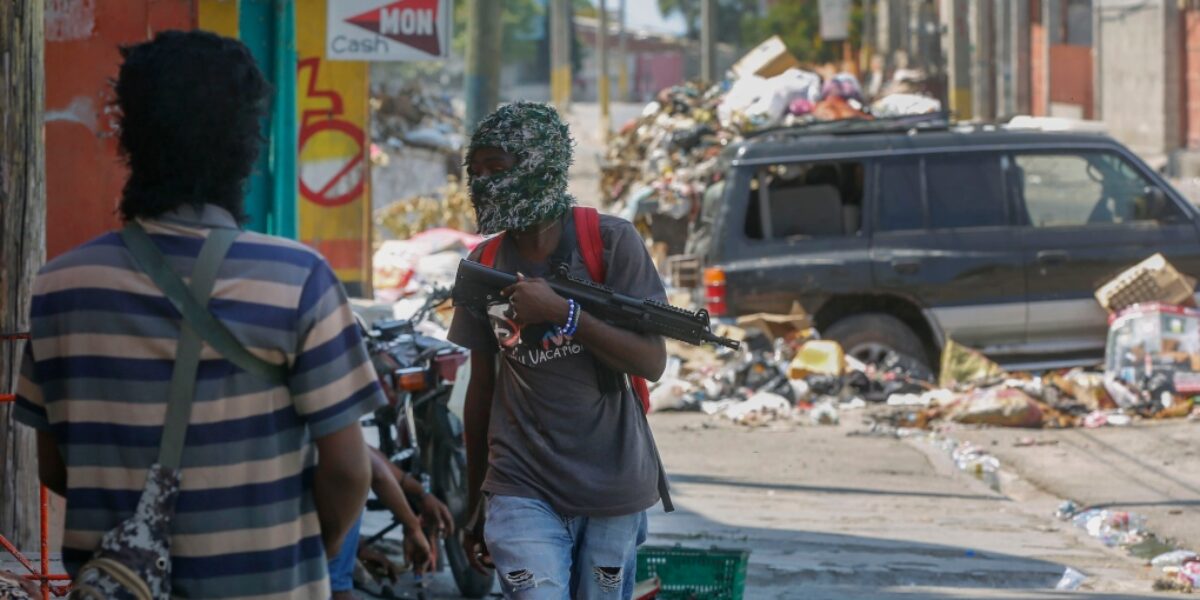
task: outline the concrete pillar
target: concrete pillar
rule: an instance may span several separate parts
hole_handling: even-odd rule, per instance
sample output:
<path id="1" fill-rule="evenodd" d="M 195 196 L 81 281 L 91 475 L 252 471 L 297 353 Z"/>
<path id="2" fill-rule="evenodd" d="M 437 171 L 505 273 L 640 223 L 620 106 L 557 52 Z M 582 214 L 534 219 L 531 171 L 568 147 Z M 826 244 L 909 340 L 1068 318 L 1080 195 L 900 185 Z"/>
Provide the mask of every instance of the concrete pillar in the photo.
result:
<path id="1" fill-rule="evenodd" d="M 1094 52 L 1101 82 L 1098 86 L 1100 113 L 1109 133 L 1154 164 L 1160 165 L 1182 145 L 1182 30 L 1179 25 L 1182 17 L 1177 0 L 1150 0 L 1135 6 L 1116 0 L 1095 0 L 1097 10 L 1102 12 L 1092 40 L 1100 40 Z"/>
<path id="2" fill-rule="evenodd" d="M 971 45 L 969 25 L 969 0 L 941 0 L 939 9 L 944 39 L 942 47 L 946 57 L 949 107 L 957 119 L 968 120 L 973 117 L 971 51 Z"/>
<path id="3" fill-rule="evenodd" d="M 995 115 L 999 120 L 1015 114 L 1015 69 L 1012 39 L 1014 27 L 1011 8 L 1014 2 L 993 2 L 992 30 L 993 38 L 993 60 L 995 75 Z"/>
<path id="4" fill-rule="evenodd" d="M 996 99 L 995 84 L 996 80 L 994 64 L 994 31 L 993 26 L 994 4 L 993 0 L 976 0 L 970 3 L 970 21 L 971 43 L 974 49 L 972 65 L 972 83 L 973 117 L 978 120 L 989 121 L 995 118 Z"/>
<path id="5" fill-rule="evenodd" d="M 1013 52 L 1015 100 L 1015 113 L 1020 114 L 1031 114 L 1031 88 L 1031 24 L 1030 4 L 1028 0 L 1016 0 L 1011 3 L 1013 25 L 1012 38 Z"/>

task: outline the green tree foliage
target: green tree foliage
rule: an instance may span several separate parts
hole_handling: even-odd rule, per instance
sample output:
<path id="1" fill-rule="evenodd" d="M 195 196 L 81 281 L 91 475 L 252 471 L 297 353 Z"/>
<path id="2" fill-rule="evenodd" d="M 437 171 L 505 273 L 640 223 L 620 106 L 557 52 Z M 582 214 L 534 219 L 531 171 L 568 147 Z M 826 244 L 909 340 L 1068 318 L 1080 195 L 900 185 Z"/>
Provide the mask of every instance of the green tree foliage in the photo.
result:
<path id="1" fill-rule="evenodd" d="M 546 11 L 545 0 L 504 0 L 504 8 L 502 17 L 503 29 L 503 52 L 505 61 L 523 61 L 534 57 L 538 49 L 538 37 L 542 32 L 544 15 Z M 468 2 L 464 0 L 456 0 L 454 15 L 454 34 L 453 47 L 455 52 L 461 55 L 466 52 L 468 29 Z"/>
<path id="2" fill-rule="evenodd" d="M 745 39 L 739 27 L 731 27 L 726 24 L 741 22 L 756 11 L 758 4 L 757 0 L 717 0 L 716 5 L 717 13 L 716 17 L 718 41 L 739 46 L 754 44 L 755 40 Z M 667 17 L 677 14 L 682 15 L 686 28 L 686 36 L 692 39 L 699 39 L 701 24 L 701 0 L 657 0 L 660 14 Z"/>
<path id="3" fill-rule="evenodd" d="M 777 2 L 763 18 L 753 14 L 747 15 L 741 20 L 742 37 L 750 45 L 755 45 L 774 35 L 781 37 L 794 56 L 806 63 L 821 63 L 840 60 L 842 53 L 842 41 L 826 42 L 820 38 L 820 26 L 819 3 L 815 0 Z M 852 46 L 860 48 L 864 9 L 862 0 L 856 0 L 852 7 L 850 26 L 850 39 Z"/>

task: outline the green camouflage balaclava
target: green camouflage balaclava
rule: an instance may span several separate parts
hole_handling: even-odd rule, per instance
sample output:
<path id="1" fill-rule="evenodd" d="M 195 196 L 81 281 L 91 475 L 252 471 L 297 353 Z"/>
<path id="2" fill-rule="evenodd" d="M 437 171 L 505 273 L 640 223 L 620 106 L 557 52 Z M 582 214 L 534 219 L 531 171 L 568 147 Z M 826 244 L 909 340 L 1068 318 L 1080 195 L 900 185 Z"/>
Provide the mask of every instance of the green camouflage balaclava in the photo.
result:
<path id="1" fill-rule="evenodd" d="M 567 192 L 567 174 L 572 161 L 573 143 L 568 127 L 552 106 L 531 102 L 516 102 L 501 107 L 481 121 L 472 137 L 466 158 L 468 165 L 476 149 L 487 147 L 497 148 L 515 156 L 515 164 L 510 170 L 486 176 L 469 175 L 470 194 L 476 213 L 479 233 L 488 235 L 504 231 L 526 229 L 541 222 L 563 216 L 576 201 Z"/>

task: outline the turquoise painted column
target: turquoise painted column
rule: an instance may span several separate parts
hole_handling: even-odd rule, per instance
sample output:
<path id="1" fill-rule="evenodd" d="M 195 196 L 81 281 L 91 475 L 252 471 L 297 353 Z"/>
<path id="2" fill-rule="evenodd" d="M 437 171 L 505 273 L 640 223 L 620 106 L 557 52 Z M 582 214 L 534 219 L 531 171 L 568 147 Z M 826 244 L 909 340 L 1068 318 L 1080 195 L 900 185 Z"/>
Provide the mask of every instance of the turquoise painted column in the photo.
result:
<path id="1" fill-rule="evenodd" d="M 247 227 L 252 230 L 295 239 L 297 235 L 296 218 L 297 184 L 296 165 L 297 161 L 296 88 L 295 18 L 293 2 L 289 0 L 239 0 L 239 37 L 247 46 L 274 88 L 269 111 L 263 122 L 263 134 L 267 143 L 256 164 L 247 186 L 245 208 L 248 219 Z"/>

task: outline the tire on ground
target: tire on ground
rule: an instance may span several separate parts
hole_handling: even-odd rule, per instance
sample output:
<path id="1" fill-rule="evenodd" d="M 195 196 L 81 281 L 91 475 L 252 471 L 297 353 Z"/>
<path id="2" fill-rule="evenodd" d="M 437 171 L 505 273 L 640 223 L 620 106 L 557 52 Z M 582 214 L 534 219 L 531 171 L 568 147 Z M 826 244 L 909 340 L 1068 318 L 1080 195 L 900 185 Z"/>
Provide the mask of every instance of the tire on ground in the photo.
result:
<path id="1" fill-rule="evenodd" d="M 920 339 L 914 331 L 899 319 L 885 313 L 865 313 L 844 318 L 836 322 L 825 331 L 821 332 L 824 338 L 838 341 L 849 355 L 856 346 L 869 343 L 878 344 L 915 360 L 928 368 L 932 365 Z"/>

